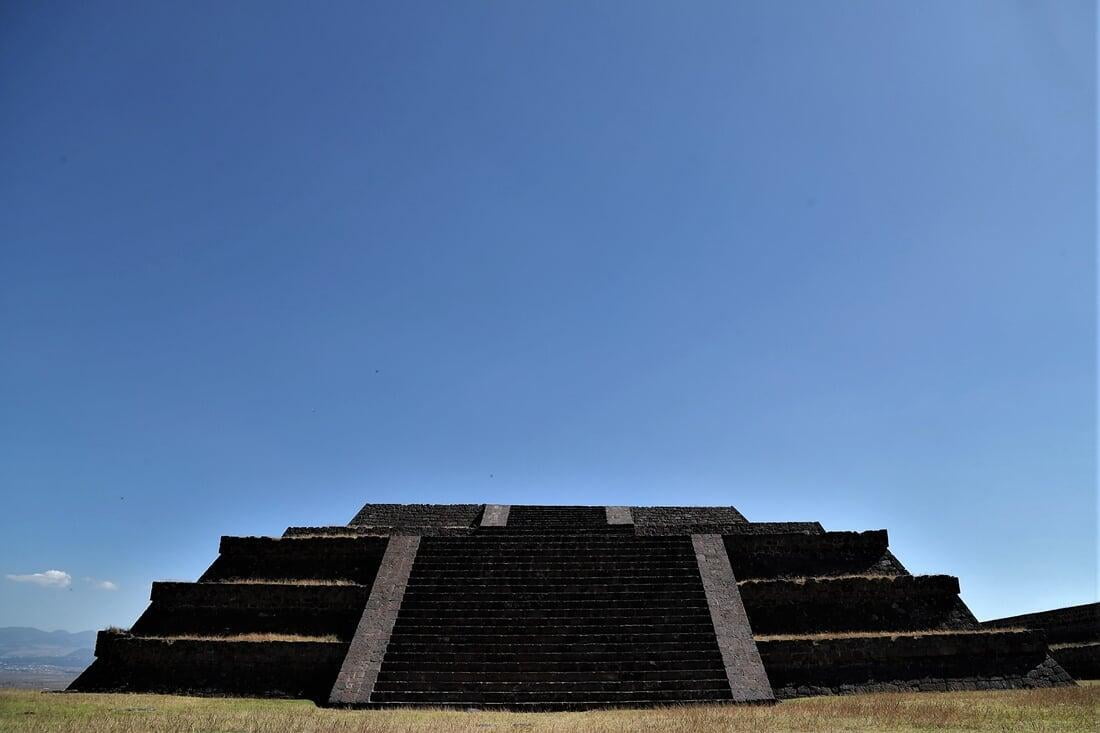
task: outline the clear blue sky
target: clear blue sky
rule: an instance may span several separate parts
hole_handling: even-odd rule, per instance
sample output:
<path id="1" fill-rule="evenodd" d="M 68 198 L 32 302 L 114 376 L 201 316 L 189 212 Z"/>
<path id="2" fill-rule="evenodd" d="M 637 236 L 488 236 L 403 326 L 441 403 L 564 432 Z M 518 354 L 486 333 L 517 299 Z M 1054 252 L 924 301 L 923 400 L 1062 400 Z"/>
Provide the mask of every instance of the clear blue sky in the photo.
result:
<path id="1" fill-rule="evenodd" d="M 960 575 L 964 597 L 981 619 L 1097 599 L 1096 402 L 1096 12 L 1091 2 L 723 2 L 59 3 L 15 0 L 0 6 L 0 430 L 0 576 L 61 571 L 72 578 L 0 578 L 0 624 L 76 629 L 130 624 L 144 607 L 153 579 L 193 579 L 215 558 L 219 534 L 278 534 L 289 524 L 344 524 L 364 501 L 736 505 L 752 520 L 820 520 L 830 529 L 889 528 L 895 551 L 913 571 Z"/>

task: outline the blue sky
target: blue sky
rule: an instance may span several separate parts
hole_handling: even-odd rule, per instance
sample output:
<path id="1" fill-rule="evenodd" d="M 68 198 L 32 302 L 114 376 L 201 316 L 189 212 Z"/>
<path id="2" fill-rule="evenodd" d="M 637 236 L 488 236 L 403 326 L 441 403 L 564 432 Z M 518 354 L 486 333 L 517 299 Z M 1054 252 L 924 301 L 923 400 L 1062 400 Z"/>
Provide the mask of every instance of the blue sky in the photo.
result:
<path id="1" fill-rule="evenodd" d="M 820 520 L 830 529 L 889 528 L 894 551 L 913 571 L 954 573 L 980 619 L 1096 600 L 1096 12 L 1091 2 L 631 2 L 453 3 L 3 3 L 0 16 L 0 460 L 0 576 L 68 575 L 0 580 L 0 624 L 75 629 L 130 624 L 144 607 L 153 579 L 194 579 L 214 559 L 220 534 L 279 534 L 287 525 L 345 523 L 364 501 L 736 505 L 752 520 Z"/>

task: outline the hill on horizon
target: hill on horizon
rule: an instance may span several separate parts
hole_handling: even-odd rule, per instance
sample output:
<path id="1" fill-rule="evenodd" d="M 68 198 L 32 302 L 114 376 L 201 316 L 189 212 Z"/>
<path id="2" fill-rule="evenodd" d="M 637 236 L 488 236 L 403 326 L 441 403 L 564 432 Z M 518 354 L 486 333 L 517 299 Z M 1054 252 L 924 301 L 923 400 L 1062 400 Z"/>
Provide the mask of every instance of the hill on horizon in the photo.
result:
<path id="1" fill-rule="evenodd" d="M 47 666 L 71 669 L 82 669 L 93 661 L 96 632 L 91 630 L 76 632 L 61 631 L 46 631 L 31 627 L 0 627 L 0 664 L 7 667 L 20 666 Z"/>

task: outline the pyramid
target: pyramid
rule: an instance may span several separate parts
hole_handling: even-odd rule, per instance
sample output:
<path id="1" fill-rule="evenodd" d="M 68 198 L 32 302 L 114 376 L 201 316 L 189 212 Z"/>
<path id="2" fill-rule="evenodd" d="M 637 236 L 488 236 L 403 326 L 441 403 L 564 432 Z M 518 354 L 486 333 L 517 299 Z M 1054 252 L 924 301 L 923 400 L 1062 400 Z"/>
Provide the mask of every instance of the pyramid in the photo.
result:
<path id="1" fill-rule="evenodd" d="M 105 630 L 98 635 L 95 661 L 69 689 L 305 698 L 327 705 L 363 707 L 440 706 L 545 710 L 700 703 L 766 703 L 799 696 L 866 692 L 1005 689 L 1073 685 L 1073 680 L 1050 655 L 1042 630 L 981 627 L 959 596 L 958 579 L 947 575 L 914 576 L 890 553 L 886 531 L 834 532 L 815 522 L 750 522 L 733 507 L 675 507 L 368 504 L 344 527 L 290 527 L 282 537 L 222 537 L 219 556 L 196 583 L 154 582 L 150 605 L 129 631 Z"/>

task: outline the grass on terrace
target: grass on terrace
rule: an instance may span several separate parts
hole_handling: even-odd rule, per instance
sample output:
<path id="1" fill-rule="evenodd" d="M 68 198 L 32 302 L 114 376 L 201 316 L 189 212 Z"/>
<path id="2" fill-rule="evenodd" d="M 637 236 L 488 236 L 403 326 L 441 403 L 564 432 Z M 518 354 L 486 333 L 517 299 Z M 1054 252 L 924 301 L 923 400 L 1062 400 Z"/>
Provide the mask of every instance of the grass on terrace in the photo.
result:
<path id="1" fill-rule="evenodd" d="M 799 585 L 803 585 L 809 582 L 825 582 L 851 580 L 857 579 L 888 583 L 911 580 L 918 578 L 937 577 L 926 575 L 910 575 L 893 573 L 869 572 L 867 573 L 853 573 L 838 575 L 814 576 L 783 576 L 763 578 L 750 578 L 738 581 L 738 586 L 753 585 L 761 585 L 791 583 Z"/>
<path id="2" fill-rule="evenodd" d="M 374 733 L 495 731 L 514 733 L 617 733 L 621 731 L 673 731 L 679 733 L 813 731 L 1096 731 L 1100 722 L 1100 685 L 1026 691 L 890 694 L 806 699 L 782 703 L 773 707 L 700 707 L 535 714 L 433 710 L 383 711 L 341 711 L 316 708 L 309 702 L 231 699 L 212 699 L 148 695 L 47 694 L 27 691 L 0 691 L 0 730 L 48 733 L 137 733 L 168 731 L 174 733 Z"/>
<path id="3" fill-rule="evenodd" d="M 754 635 L 754 639 L 759 642 L 821 640 L 860 638 L 876 638 L 887 637 L 892 638 L 934 636 L 958 636 L 1027 633 L 1027 628 L 1007 628 L 971 629 L 934 629 L 910 631 L 867 631 L 823 632 L 803 634 L 764 634 Z"/>
<path id="4" fill-rule="evenodd" d="M 1052 644 L 1049 645 L 1049 649 L 1054 650 L 1072 648 L 1080 648 L 1097 645 L 1098 641 L 1084 641 L 1082 642 L 1072 642 Z"/>
<path id="5" fill-rule="evenodd" d="M 174 634 L 170 636 L 159 636 L 155 634 L 136 634 L 133 638 L 145 638 L 160 642 L 288 642 L 311 643 L 322 642 L 328 644 L 333 644 L 340 641 L 340 637 L 334 634 L 328 634 L 321 636 L 310 636 L 303 634 L 235 634 L 216 636 L 205 634 Z"/>
<path id="6" fill-rule="evenodd" d="M 285 585 L 308 586 L 361 586 L 356 581 L 348 579 L 306 579 L 284 578 L 227 578 L 208 581 L 202 581 L 206 584 L 259 585 Z"/>

